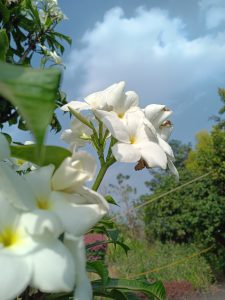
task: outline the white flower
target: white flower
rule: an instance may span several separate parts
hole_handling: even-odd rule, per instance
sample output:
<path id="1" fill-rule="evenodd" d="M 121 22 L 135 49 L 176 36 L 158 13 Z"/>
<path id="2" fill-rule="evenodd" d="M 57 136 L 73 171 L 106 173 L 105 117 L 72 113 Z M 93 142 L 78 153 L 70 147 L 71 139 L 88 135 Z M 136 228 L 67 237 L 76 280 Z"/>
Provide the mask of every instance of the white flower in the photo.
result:
<path id="1" fill-rule="evenodd" d="M 175 160 L 172 149 L 168 143 L 167 142 L 171 134 L 172 130 L 173 129 L 172 124 L 168 119 L 171 115 L 172 113 L 173 112 L 164 105 L 152 104 L 147 106 L 144 110 L 145 116 L 150 123 L 154 126 L 157 133 L 157 135 L 160 147 L 164 150 L 167 156 L 168 164 L 168 168 L 170 169 L 171 173 L 175 175 L 178 180 L 179 176 L 179 175 L 177 170 L 173 163 L 174 159 Z"/>
<path id="2" fill-rule="evenodd" d="M 31 187 L 35 196 L 35 200 L 33 201 L 33 205 L 42 210 L 46 211 L 54 217 L 58 218 L 62 225 L 64 231 L 79 237 L 84 234 L 104 216 L 108 211 L 108 204 L 101 195 L 85 187 L 82 187 L 81 183 L 91 175 L 84 172 L 80 176 L 78 171 L 80 167 L 78 162 L 78 168 L 73 170 L 70 168 L 63 168 L 53 175 L 54 167 L 51 165 L 37 169 L 25 175 L 25 178 Z M 70 188 L 66 190 L 64 189 L 67 185 L 67 180 L 73 182 L 73 173 L 79 184 L 74 183 L 74 187 L 69 185 Z M 64 174 L 60 172 L 64 169 Z M 61 178 L 61 182 L 57 180 Z M 56 173 L 56 177 L 54 177 Z"/>
<path id="3" fill-rule="evenodd" d="M 0 161 L 4 159 L 6 159 L 10 157 L 10 150 L 8 142 L 6 138 L 3 134 L 0 133 Z"/>
<path id="4" fill-rule="evenodd" d="M 57 51 L 50 51 L 46 46 L 39 44 L 38 44 L 44 51 L 45 55 L 46 55 L 56 63 L 54 64 L 61 64 L 62 62 L 61 57 L 55 52 Z"/>
<path id="5" fill-rule="evenodd" d="M 95 115 L 101 120 L 104 122 L 104 117 L 110 116 L 116 120 L 121 120 L 125 122 L 125 117 L 127 113 L 134 111 L 140 110 L 139 106 L 138 108 L 139 99 L 138 95 L 135 92 L 131 91 L 124 93 L 125 84 L 126 83 L 122 81 L 116 84 L 117 89 L 116 90 L 116 91 L 110 98 L 109 96 L 107 102 L 109 109 L 109 111 L 100 110 L 98 109 L 94 110 Z"/>
<path id="6" fill-rule="evenodd" d="M 128 95 L 130 94 L 125 95 L 124 92 L 124 87 L 125 83 L 124 82 L 121 82 L 114 84 L 105 89 L 105 90 L 93 93 L 88 96 L 84 98 L 85 102 L 76 101 L 72 101 L 69 103 L 61 107 L 61 109 L 65 111 L 69 111 L 69 107 L 70 108 L 77 110 L 93 110 L 98 109 L 102 110 L 111 111 L 115 106 L 116 111 L 123 113 L 125 106 L 129 107 L 132 103 L 136 101 L 136 99 L 133 94 Z M 124 106 L 124 104 L 120 105 L 121 99 L 122 101 L 127 98 L 126 103 Z"/>
<path id="7" fill-rule="evenodd" d="M 68 292 L 73 289 L 75 280 L 75 269 L 74 260 L 67 249 L 52 233 L 58 230 L 53 222 L 44 215 L 37 212 L 27 212 L 14 208 L 7 200 L 6 196 L 9 188 L 3 184 L 7 181 L 1 179 L 14 172 L 10 169 L 9 173 L 5 174 L 7 166 L 3 169 L 0 165 L 0 233 L 0 263 L 1 267 L 0 272 L 0 299 L 5 300 L 12 299 L 19 295 L 29 285 L 43 292 Z M 18 182 L 13 180 L 13 176 L 8 176 L 12 186 L 16 190 Z M 11 203 L 15 202 L 19 199 L 11 199 Z M 20 191 L 16 198 L 22 196 Z M 11 193 L 10 198 L 15 194 Z"/>
<path id="8" fill-rule="evenodd" d="M 147 126 L 145 124 L 145 119 L 143 111 L 134 111 L 126 114 L 124 122 L 115 119 L 115 117 L 111 115 L 108 115 L 102 119 L 104 123 L 111 133 L 118 141 L 112 148 L 113 154 L 118 161 L 125 162 L 137 162 L 142 159 L 145 161 L 148 167 L 156 167 L 158 166 L 164 169 L 166 168 L 167 160 L 166 156 L 164 152 L 158 144 L 158 140 L 154 129 L 152 126 L 152 130 Z"/>
<path id="9" fill-rule="evenodd" d="M 77 185 L 79 187 L 83 185 L 86 180 L 92 180 L 95 174 L 96 166 L 95 160 L 92 156 L 85 152 L 75 152 L 71 157 L 67 157 L 56 170 L 51 180 L 52 182 L 52 188 L 55 190 L 68 191 L 72 191 L 76 190 Z"/>
<path id="10" fill-rule="evenodd" d="M 79 147 L 83 147 L 87 142 L 89 140 L 92 133 L 92 130 L 88 127 L 75 118 L 71 123 L 71 129 L 67 129 L 62 133 L 61 138 L 63 140 L 70 145 L 69 147 L 71 151 Z"/>
<path id="11" fill-rule="evenodd" d="M 84 244 L 83 237 L 78 237 L 78 238 L 67 234 L 65 237 L 64 242 L 72 254 L 76 263 L 76 272 L 75 287 L 74 300 L 91 300 L 92 298 L 92 288 L 86 272 L 86 261 L 85 248 Z"/>
<path id="12" fill-rule="evenodd" d="M 62 62 L 61 57 L 55 52 L 57 51 L 52 51 L 54 52 L 50 51 L 49 54 L 49 56 L 53 59 L 56 64 L 61 64 Z"/>
<path id="13" fill-rule="evenodd" d="M 145 116 L 152 124 L 156 129 L 158 133 L 160 130 L 161 125 L 171 116 L 172 112 L 170 109 L 166 108 L 166 106 L 165 105 L 151 104 L 147 106 L 146 106 L 144 110 Z"/>

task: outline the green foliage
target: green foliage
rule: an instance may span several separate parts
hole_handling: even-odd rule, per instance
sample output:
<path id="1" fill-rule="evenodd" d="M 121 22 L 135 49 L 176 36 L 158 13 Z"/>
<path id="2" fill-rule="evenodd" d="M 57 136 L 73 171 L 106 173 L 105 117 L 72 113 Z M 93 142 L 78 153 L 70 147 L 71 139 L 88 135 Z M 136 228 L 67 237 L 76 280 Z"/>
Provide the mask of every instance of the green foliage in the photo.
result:
<path id="1" fill-rule="evenodd" d="M 216 126 L 219 129 L 225 129 L 225 119 L 221 117 L 225 112 L 225 89 L 221 88 L 219 88 L 218 91 L 220 97 L 221 103 L 222 101 L 222 106 L 218 113 L 220 114 L 216 116 L 215 115 L 210 118 L 212 119 L 217 123 Z"/>
<path id="2" fill-rule="evenodd" d="M 9 47 L 9 43 L 8 38 L 6 32 L 6 30 L 5 29 L 1 29 L 0 32 L 0 60 L 5 61 L 6 59 L 6 54 L 7 52 Z"/>
<path id="3" fill-rule="evenodd" d="M 14 66 L 0 62 L 0 94 L 18 108 L 21 115 L 26 123 L 25 124 L 32 132 L 39 146 L 43 143 L 47 127 L 51 120 L 55 106 L 54 101 L 60 78 L 60 73 L 57 69 L 45 70 L 34 70 L 24 67 Z M 39 120 L 41 115 L 41 121 Z"/>
<path id="4" fill-rule="evenodd" d="M 211 162 L 213 155 L 213 144 L 212 137 L 208 132 L 204 131 L 200 131 L 200 132 L 196 134 L 196 139 L 197 143 L 195 148 L 194 150 L 190 150 L 187 160 L 185 162 L 186 168 L 196 174 L 202 174 L 206 171 L 210 171 Z"/>
<path id="5" fill-rule="evenodd" d="M 199 249 L 193 245 L 179 244 L 169 243 L 163 244 L 159 242 L 156 242 L 150 245 L 146 241 L 129 239 L 125 241 L 131 249 L 127 257 L 119 247 L 115 249 L 111 246 L 109 247 L 108 260 L 111 271 L 115 274 L 122 277 L 131 277 L 148 271 L 152 271 L 143 277 L 148 280 L 159 280 L 163 282 L 175 281 L 180 281 L 184 280 L 189 282 L 197 289 L 208 289 L 214 278 L 211 269 L 209 265 L 203 256 L 196 256 L 181 262 L 184 257 L 189 257 L 193 254 L 199 252 Z M 178 262 L 177 264 L 169 266 L 174 262 Z M 166 267 L 159 270 L 156 269 Z"/>
<path id="6" fill-rule="evenodd" d="M 181 143 L 177 149 L 178 153 L 177 157 L 184 157 L 178 165 L 178 170 L 180 174 L 180 180 L 179 184 L 181 185 L 199 176 L 209 173 L 206 177 L 185 186 L 175 191 L 146 207 L 144 219 L 146 232 L 148 240 L 158 239 L 163 242 L 172 241 L 182 243 L 196 243 L 205 247 L 214 244 L 216 249 L 207 256 L 214 269 L 222 269 L 225 265 L 224 254 L 225 238 L 224 234 L 225 226 L 225 211 L 224 207 L 225 185 L 225 133 L 217 123 L 212 129 L 211 133 L 203 131 L 196 134 L 197 143 L 194 149 L 192 150 Z M 154 195 L 146 195 L 141 197 L 143 202 L 163 193 L 171 190 L 176 187 L 174 179 L 170 176 L 163 176 L 162 172 L 152 172 L 153 180 L 146 183 L 147 186 Z M 186 155 L 182 155 L 184 147 L 187 149 Z M 222 121 L 220 117 L 220 125 Z"/>
<path id="7" fill-rule="evenodd" d="M 175 182 L 173 178 L 168 170 L 164 171 L 165 170 L 157 170 L 153 169 L 149 171 L 152 176 L 150 181 L 145 182 L 145 184 L 149 189 L 149 190 L 153 192 L 157 192 L 158 187 L 162 184 L 163 185 L 162 190 L 165 191 L 169 188 L 171 183 L 174 187 L 175 186 Z M 170 140 L 170 145 L 172 148 L 176 159 L 175 164 L 178 170 L 180 170 L 184 168 L 185 162 L 188 156 L 191 149 L 191 147 L 190 143 L 188 144 L 182 144 L 182 142 L 178 140 Z"/>
<path id="8" fill-rule="evenodd" d="M 107 283 L 105 287 L 105 291 L 102 290 L 101 282 L 97 280 L 93 282 L 93 285 L 94 295 L 107 296 L 113 299 L 117 299 L 118 300 L 123 299 L 123 298 L 120 298 L 121 296 L 122 291 L 124 291 L 124 298 L 125 299 L 132 299 L 129 297 L 130 298 L 125 298 L 127 292 L 129 291 L 142 292 L 149 296 L 151 298 L 149 299 L 165 300 L 166 296 L 165 289 L 160 281 L 156 281 L 152 283 L 149 283 L 143 280 L 136 280 L 116 279 L 110 278 Z M 117 289 L 120 293 L 119 294 L 114 292 L 113 293 L 111 292 Z"/>
<path id="9" fill-rule="evenodd" d="M 11 156 L 17 158 L 22 159 L 22 160 L 31 162 L 40 166 L 48 165 L 50 164 L 54 164 L 56 168 L 59 167 L 59 166 L 66 157 L 71 156 L 71 152 L 68 150 L 64 148 L 56 146 L 43 146 L 42 150 L 43 156 L 41 160 L 40 161 L 40 157 L 36 155 L 36 146 L 34 145 L 28 145 L 24 146 L 16 145 L 12 145 L 10 146 L 11 152 Z"/>
<path id="10" fill-rule="evenodd" d="M 61 41 L 71 44 L 71 39 L 55 30 L 56 25 L 63 19 L 63 15 L 59 10 L 58 14 L 47 1 L 41 1 L 37 4 L 31 0 L 21 0 L 10 3 L 4 0 L 0 0 L 0 60 L 2 60 L 12 64 L 18 64 L 32 67 L 32 60 L 35 55 L 40 56 L 40 67 L 44 67 L 43 61 L 48 62 L 54 62 L 50 54 L 49 56 L 50 51 L 56 53 L 58 55 L 62 55 L 64 51 L 64 47 Z M 23 119 L 18 112 L 16 106 L 8 100 L 5 96 L 1 95 L 0 100 L 0 128 L 2 128 L 4 123 L 8 122 L 8 125 L 13 125 L 17 124 L 19 129 L 23 130 L 27 130 Z M 55 108 L 66 103 L 65 98 L 61 94 L 58 86 L 58 91 L 55 91 L 54 102 Z M 51 118 L 50 126 L 57 132 L 61 130 L 61 126 L 55 114 Z M 35 62 L 37 65 L 37 58 Z"/>

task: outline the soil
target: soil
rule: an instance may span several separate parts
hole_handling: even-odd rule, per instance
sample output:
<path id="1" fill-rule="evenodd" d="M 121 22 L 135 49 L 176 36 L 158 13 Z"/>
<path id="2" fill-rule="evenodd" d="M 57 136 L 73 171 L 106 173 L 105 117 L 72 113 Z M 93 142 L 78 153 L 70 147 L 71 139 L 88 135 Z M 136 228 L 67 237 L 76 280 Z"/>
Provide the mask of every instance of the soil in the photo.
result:
<path id="1" fill-rule="evenodd" d="M 198 293 L 194 294 L 191 296 L 187 296 L 182 299 L 178 299 L 181 300 L 225 300 L 225 284 L 221 285 L 212 286 L 210 292 L 206 293 Z"/>

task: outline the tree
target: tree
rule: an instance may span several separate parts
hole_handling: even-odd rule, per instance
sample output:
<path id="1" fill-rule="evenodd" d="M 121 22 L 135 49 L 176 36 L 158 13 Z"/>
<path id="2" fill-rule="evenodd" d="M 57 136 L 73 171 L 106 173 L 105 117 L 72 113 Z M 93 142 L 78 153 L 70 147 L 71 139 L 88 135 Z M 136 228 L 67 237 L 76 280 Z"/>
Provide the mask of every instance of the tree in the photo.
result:
<path id="1" fill-rule="evenodd" d="M 17 65 L 22 65 L 31 67 L 37 65 L 39 60 L 39 67 L 44 68 L 46 64 L 49 67 L 61 64 L 61 56 L 64 51 L 64 47 L 61 41 L 71 44 L 71 38 L 56 31 L 55 28 L 65 17 L 55 1 L 43 1 L 23 0 L 14 1 L 4 0 L 0 0 L 0 60 Z M 17 125 L 20 130 L 28 130 L 26 123 L 19 113 L 16 107 L 1 95 L 0 100 L 0 128 L 3 128 L 4 124 L 13 125 Z M 55 107 L 59 107 L 66 103 L 65 94 L 58 89 L 55 99 Z M 54 112 L 50 127 L 57 132 L 61 130 L 61 126 Z M 3 49 L 7 50 L 4 53 Z"/>
<path id="2" fill-rule="evenodd" d="M 181 161 L 178 161 L 178 170 L 180 174 L 180 185 L 199 176 L 209 173 L 209 175 L 202 179 L 184 187 L 166 196 L 146 207 L 144 221 L 148 239 L 158 239 L 162 241 L 187 242 L 194 242 L 200 245 L 208 246 L 213 244 L 217 246 L 217 254 L 224 251 L 221 245 L 225 246 L 225 239 L 223 233 L 225 229 L 225 218 L 224 197 L 225 193 L 224 189 L 225 183 L 225 133 L 221 128 L 223 122 L 221 116 L 210 133 L 203 131 L 196 134 L 197 144 L 193 150 L 178 142 L 177 153 L 177 157 L 181 156 Z M 174 180 L 171 176 L 163 176 L 159 173 L 152 173 L 154 178 L 152 182 L 147 182 L 146 185 L 155 195 L 171 190 L 177 186 Z M 141 200 L 149 199 L 150 195 L 144 195 Z M 220 267 L 224 265 L 223 256 L 220 262 Z M 187 151 L 182 155 L 184 147 Z"/>

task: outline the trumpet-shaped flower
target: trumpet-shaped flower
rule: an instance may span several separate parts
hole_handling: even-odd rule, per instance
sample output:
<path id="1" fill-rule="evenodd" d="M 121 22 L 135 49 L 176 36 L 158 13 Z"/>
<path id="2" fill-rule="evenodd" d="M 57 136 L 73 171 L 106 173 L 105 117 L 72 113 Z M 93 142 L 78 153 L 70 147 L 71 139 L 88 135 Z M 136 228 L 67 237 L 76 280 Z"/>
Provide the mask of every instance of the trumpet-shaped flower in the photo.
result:
<path id="1" fill-rule="evenodd" d="M 73 289 L 75 278 L 75 267 L 74 260 L 65 246 L 51 234 L 47 227 L 43 224 L 41 216 L 33 215 L 32 225 L 32 233 L 28 231 L 32 215 L 27 218 L 27 213 L 23 213 L 9 204 L 5 199 L 2 199 L 2 193 L 0 192 L 0 245 L 0 263 L 1 267 L 0 272 L 0 299 L 4 300 L 13 299 L 25 290 L 28 285 L 38 289 L 43 292 L 58 292 L 63 291 L 67 292 Z M 5 187 L 1 185 L 1 192 Z M 42 234 L 40 235 L 40 230 L 41 228 Z"/>
<path id="2" fill-rule="evenodd" d="M 125 87 L 125 83 L 126 82 L 122 81 L 116 84 L 116 92 L 109 97 L 107 99 L 107 103 L 110 110 L 110 113 L 115 114 L 118 118 L 123 119 L 124 116 L 126 112 L 130 111 L 130 110 L 138 107 L 139 99 L 138 95 L 134 92 L 132 91 L 124 92 Z M 102 113 L 104 113 L 103 110 Z"/>
<path id="3" fill-rule="evenodd" d="M 84 98 L 85 102 L 76 101 L 72 101 L 61 108 L 62 110 L 67 111 L 71 108 L 77 110 L 93 110 L 112 111 L 121 118 L 123 117 L 125 113 L 132 107 L 136 107 L 138 104 L 138 97 L 136 93 L 132 91 L 127 91 L 129 92 L 124 93 L 125 82 L 123 81 L 112 85 L 102 91 L 96 92 Z"/>
<path id="4" fill-rule="evenodd" d="M 170 146 L 167 142 L 169 138 L 173 128 L 171 123 L 168 119 L 171 115 L 172 113 L 173 112 L 164 105 L 152 104 L 147 106 L 144 110 L 145 116 L 146 117 L 148 121 L 150 121 L 155 128 L 157 135 L 160 147 L 164 150 L 167 156 L 168 163 L 168 167 L 172 173 L 176 176 L 177 180 L 179 177 L 179 175 L 177 170 L 173 163 L 175 159 L 173 153 L 173 152 Z"/>
<path id="5" fill-rule="evenodd" d="M 79 154 L 83 158 L 85 158 L 83 161 L 83 169 L 81 164 L 78 163 L 74 169 L 64 161 L 60 167 L 54 173 L 54 166 L 51 165 L 37 169 L 25 175 L 25 178 L 31 187 L 35 197 L 33 204 L 38 208 L 45 211 L 59 219 L 62 225 L 64 231 L 79 237 L 84 234 L 106 214 L 108 210 L 108 204 L 100 194 L 82 186 L 85 180 L 89 179 L 93 171 L 92 166 L 85 171 L 85 164 L 90 166 L 92 162 L 88 160 L 89 157 L 82 154 L 75 153 L 77 158 Z"/>
<path id="6" fill-rule="evenodd" d="M 98 109 L 108 110 L 107 99 L 107 98 L 112 96 L 116 91 L 116 85 L 113 85 L 103 91 L 93 93 L 86 97 L 84 99 L 85 102 L 77 101 L 72 101 L 65 105 L 60 108 L 64 111 L 69 111 L 70 108 L 81 111 L 83 110 L 87 110 Z"/>
<path id="7" fill-rule="evenodd" d="M 76 119 L 74 119 L 71 123 L 71 128 L 64 131 L 61 136 L 62 137 L 60 138 L 70 145 L 69 146 L 70 150 L 73 151 L 77 148 L 79 147 L 83 147 L 90 138 L 91 134 L 92 134 L 92 130 L 78 120 Z"/>
<path id="8" fill-rule="evenodd" d="M 92 156 L 85 152 L 75 152 L 71 157 L 67 157 L 55 172 L 51 180 L 52 184 L 52 188 L 55 190 L 68 191 L 76 190 L 77 186 L 82 186 L 86 180 L 92 180 L 95 174 L 96 166 L 95 160 Z"/>
<path id="9" fill-rule="evenodd" d="M 118 161 L 125 162 L 138 162 L 141 158 L 145 161 L 148 167 L 157 167 L 166 168 L 167 160 L 166 156 L 164 152 L 158 144 L 158 140 L 154 128 L 150 123 L 147 127 L 143 111 L 134 111 L 126 114 L 125 121 L 123 122 L 115 119 L 112 115 L 108 115 L 103 118 L 104 123 L 111 133 L 118 141 L 112 148 L 113 154 Z"/>
<path id="10" fill-rule="evenodd" d="M 156 129 L 157 130 L 159 130 L 160 127 L 163 123 L 166 120 L 171 116 L 172 112 L 170 109 L 166 108 L 166 106 L 165 105 L 151 104 L 147 106 L 146 106 L 144 110 L 145 116 L 152 124 Z"/>
<path id="11" fill-rule="evenodd" d="M 0 264 L 8 270 L 5 277 L 0 283 L 0 299 L 6 300 L 16 297 L 29 285 L 43 292 L 64 292 L 71 291 L 76 283 L 75 299 L 83 299 L 84 295 L 91 299 L 91 288 L 85 270 L 85 255 L 80 236 L 84 234 L 104 216 L 108 210 L 108 204 L 101 195 L 83 186 L 84 181 L 91 179 L 94 174 L 95 165 L 93 159 L 84 153 L 76 153 L 69 163 L 64 161 L 54 174 L 54 165 L 39 168 L 21 177 L 5 163 L 0 163 L 0 183 L 1 187 L 0 194 Z M 65 232 L 73 236 L 73 250 L 61 243 L 58 239 L 59 235 Z"/>

